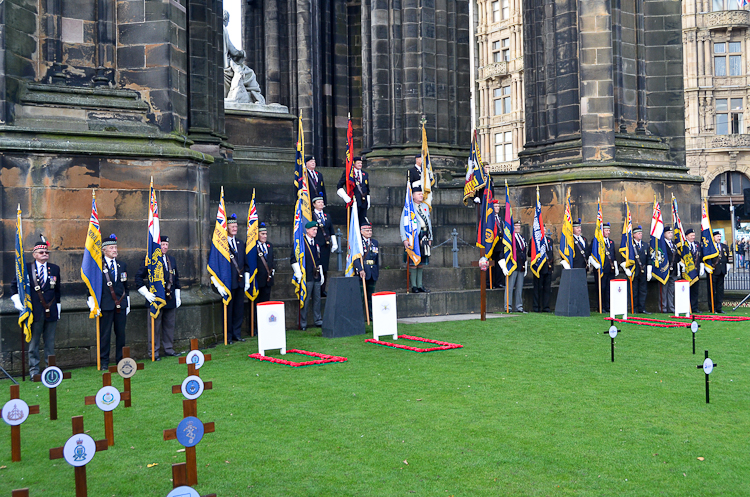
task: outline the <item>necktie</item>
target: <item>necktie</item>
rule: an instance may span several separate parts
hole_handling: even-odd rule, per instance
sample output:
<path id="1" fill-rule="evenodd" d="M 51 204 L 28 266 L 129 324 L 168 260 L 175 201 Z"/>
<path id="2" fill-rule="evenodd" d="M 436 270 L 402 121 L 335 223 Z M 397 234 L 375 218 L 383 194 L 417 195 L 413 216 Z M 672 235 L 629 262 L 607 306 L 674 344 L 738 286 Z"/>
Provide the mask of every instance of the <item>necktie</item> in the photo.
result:
<path id="1" fill-rule="evenodd" d="M 37 276 L 40 286 L 43 286 L 46 278 L 45 277 L 45 266 L 43 265 L 38 265 L 37 268 Z"/>
<path id="2" fill-rule="evenodd" d="M 111 260 L 110 263 L 110 271 L 112 274 L 112 276 L 116 278 L 114 262 L 114 260 Z"/>

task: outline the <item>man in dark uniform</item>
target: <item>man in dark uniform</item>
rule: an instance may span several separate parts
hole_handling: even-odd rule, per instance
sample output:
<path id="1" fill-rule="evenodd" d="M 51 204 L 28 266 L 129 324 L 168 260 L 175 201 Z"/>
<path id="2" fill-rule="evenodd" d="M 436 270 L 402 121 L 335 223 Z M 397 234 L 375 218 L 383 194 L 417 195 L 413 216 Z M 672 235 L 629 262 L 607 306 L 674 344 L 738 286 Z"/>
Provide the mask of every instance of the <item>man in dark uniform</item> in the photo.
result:
<path id="1" fill-rule="evenodd" d="M 258 295 L 255 302 L 258 303 L 270 301 L 271 289 L 274 283 L 275 265 L 273 250 L 273 246 L 267 242 L 268 235 L 265 223 L 260 223 L 258 232 L 257 255 L 257 268 L 258 272 L 256 278 L 257 279 Z"/>
<path id="2" fill-rule="evenodd" d="M 161 308 L 158 316 L 154 320 L 155 329 L 154 334 L 154 348 L 155 360 L 159 361 L 163 355 L 176 357 L 180 355 L 173 348 L 175 324 L 176 320 L 176 310 L 181 304 L 181 288 L 175 257 L 168 255 L 169 245 L 169 237 L 161 234 L 161 250 L 163 255 L 164 273 L 163 286 L 164 284 L 166 304 Z M 155 299 L 155 295 L 149 290 L 148 269 L 144 261 L 135 276 L 135 285 L 140 293 L 146 300 L 149 306 Z M 151 321 L 150 314 L 147 318 L 148 354 L 151 352 Z M 163 345 L 164 355 L 159 351 Z"/>
<path id="3" fill-rule="evenodd" d="M 705 269 L 709 274 L 707 285 L 709 298 L 708 303 L 709 308 L 711 308 L 711 287 L 713 287 L 713 308 L 715 313 L 725 313 L 722 309 L 724 294 L 724 280 L 727 273 L 727 268 L 729 252 L 728 246 L 721 242 L 721 231 L 714 231 L 713 236 L 715 243 L 719 250 L 717 257 L 705 262 Z"/>
<path id="4" fill-rule="evenodd" d="M 700 268 L 702 265 L 702 254 L 699 246 L 695 241 L 696 236 L 693 229 L 688 229 L 685 235 L 687 244 L 694 261 L 695 268 Z M 691 284 L 690 289 L 690 297 L 691 313 L 699 313 L 699 287 L 697 279 L 696 282 Z"/>
<path id="5" fill-rule="evenodd" d="M 602 305 L 602 309 L 604 313 L 608 313 L 610 305 L 610 284 L 611 280 L 618 276 L 619 272 L 616 255 L 617 252 L 613 243 L 610 239 L 611 227 L 611 223 L 605 223 L 601 226 L 604 239 L 605 258 L 601 270 L 601 283 Z"/>
<path id="6" fill-rule="evenodd" d="M 679 270 L 679 264 L 681 257 L 673 241 L 673 234 L 672 227 L 668 225 L 664 227 L 664 237 L 667 248 L 666 256 L 668 261 L 669 273 L 669 277 L 663 285 L 660 285 L 660 311 L 664 313 L 674 313 L 675 297 L 674 293 L 675 289 L 675 283 L 677 279 Z"/>
<path id="7" fill-rule="evenodd" d="M 360 227 L 362 237 L 363 255 L 363 261 L 357 258 L 354 262 L 354 267 L 360 278 L 360 282 L 364 281 L 370 312 L 372 313 L 372 294 L 374 293 L 379 274 L 379 249 L 378 242 L 372 236 L 372 225 L 366 217 L 364 222 Z"/>
<path id="8" fill-rule="evenodd" d="M 588 259 L 591 254 L 591 248 L 585 237 L 581 233 L 582 230 L 581 225 L 581 219 L 579 218 L 572 223 L 573 235 L 573 263 L 572 268 L 579 268 L 588 269 Z"/>
<path id="9" fill-rule="evenodd" d="M 118 261 L 117 238 L 115 234 L 111 234 L 109 238 L 103 240 L 102 244 L 103 258 L 102 263 L 103 275 L 102 282 L 103 286 L 101 294 L 100 345 L 100 358 L 102 370 L 106 370 L 109 363 L 111 334 L 114 327 L 115 339 L 116 363 L 119 363 L 123 356 L 123 349 L 126 339 L 125 332 L 127 317 L 130 311 L 130 301 L 127 280 L 127 266 L 125 262 Z M 89 308 L 93 310 L 93 301 L 89 296 Z"/>
<path id="10" fill-rule="evenodd" d="M 553 271 L 554 257 L 553 243 L 551 238 L 545 235 L 542 241 L 543 247 L 546 252 L 546 262 L 538 269 L 539 276 L 533 275 L 533 312 L 550 312 L 549 304 L 551 293 L 551 283 Z M 533 234 L 528 243 L 528 256 L 531 257 L 531 247 L 534 242 Z"/>
<path id="11" fill-rule="evenodd" d="M 26 263 L 26 269 L 30 282 L 30 297 L 32 305 L 33 321 L 31 328 L 31 340 L 29 344 L 28 361 L 30 378 L 39 373 L 41 360 L 39 351 L 40 339 L 44 338 L 44 363 L 48 366 L 47 357 L 54 354 L 56 326 L 61 312 L 61 289 L 60 270 L 58 266 L 48 262 L 50 249 L 49 244 L 42 234 L 40 239 L 33 247 L 32 255 L 34 262 Z M 11 288 L 12 295 L 11 299 L 16 309 L 20 312 L 24 311 L 24 305 L 20 300 L 18 293 L 18 281 L 13 281 Z"/>
<path id="12" fill-rule="evenodd" d="M 325 204 L 327 204 L 327 197 L 325 189 L 324 180 L 322 174 L 316 171 L 316 159 L 312 156 L 307 156 L 305 159 L 306 171 L 308 179 L 309 194 L 310 198 L 322 197 Z"/>
<path id="13" fill-rule="evenodd" d="M 633 256 L 634 260 L 632 284 L 633 285 L 632 294 L 635 301 L 635 308 L 637 313 L 650 314 L 645 308 L 647 293 L 647 268 L 649 264 L 649 248 L 642 240 L 642 226 L 638 225 L 633 231 L 633 243 L 635 250 Z"/>
<path id="14" fill-rule="evenodd" d="M 318 224 L 314 221 L 310 221 L 305 225 L 306 233 L 303 238 L 305 252 L 304 257 L 306 284 L 306 296 L 303 307 L 301 311 L 300 324 L 302 330 L 307 330 L 307 318 L 310 300 L 312 301 L 314 323 L 316 327 L 322 326 L 321 303 L 321 287 L 325 280 L 321 259 L 321 251 L 316 239 Z M 290 258 L 295 277 L 299 282 L 302 276 L 300 267 L 293 249 L 291 257 Z"/>
<path id="15" fill-rule="evenodd" d="M 493 199 L 493 206 L 495 221 L 497 228 L 497 235 L 499 239 L 495 246 L 492 256 L 494 260 L 494 264 L 491 272 L 492 276 L 491 281 L 493 290 L 503 287 L 505 283 L 504 275 L 498 261 L 503 258 L 503 241 L 502 243 L 504 221 L 500 215 L 501 205 L 498 199 Z M 478 207 L 477 211 L 482 211 Z"/>
<path id="16" fill-rule="evenodd" d="M 412 187 L 412 189 L 416 187 L 422 187 L 421 177 L 422 175 L 422 158 L 421 154 L 417 154 L 419 155 L 415 155 L 415 165 L 409 169 L 408 174 L 408 180 Z"/>
<path id="17" fill-rule="evenodd" d="M 320 250 L 321 262 L 325 277 L 327 278 L 330 260 L 330 254 L 338 249 L 337 240 L 333 230 L 333 226 L 329 216 L 323 211 L 325 204 L 322 197 L 315 197 L 312 202 L 313 206 L 313 219 L 317 224 L 317 233 L 315 238 Z M 325 286 L 321 284 L 321 296 L 326 297 Z"/>
<path id="18" fill-rule="evenodd" d="M 247 266 L 245 252 L 245 243 L 235 237 L 238 231 L 236 214 L 233 214 L 227 218 L 227 224 L 228 244 L 230 252 L 231 282 L 231 289 L 232 298 L 227 306 L 227 340 L 229 345 L 234 341 L 246 341 L 241 336 L 241 331 L 244 314 L 244 302 L 245 296 L 244 292 L 249 288 L 249 269 Z"/>
<path id="19" fill-rule="evenodd" d="M 362 170 L 363 162 L 361 157 L 354 157 L 353 161 L 354 179 L 354 189 L 353 193 L 357 203 L 358 214 L 358 218 L 360 226 L 364 224 L 367 212 L 370 206 L 370 190 L 368 173 Z M 347 185 L 346 170 L 345 168 L 337 185 L 337 195 L 348 204 L 352 201 L 347 192 Z"/>

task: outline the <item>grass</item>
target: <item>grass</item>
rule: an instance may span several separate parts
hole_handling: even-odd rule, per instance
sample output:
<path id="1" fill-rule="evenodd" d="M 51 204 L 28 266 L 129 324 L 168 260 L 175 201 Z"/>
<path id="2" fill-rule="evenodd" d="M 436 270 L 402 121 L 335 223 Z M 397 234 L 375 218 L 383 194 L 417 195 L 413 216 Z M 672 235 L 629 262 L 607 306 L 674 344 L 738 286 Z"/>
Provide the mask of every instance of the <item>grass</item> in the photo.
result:
<path id="1" fill-rule="evenodd" d="M 750 496 L 750 460 L 748 453 L 750 372 L 748 323 L 702 322 L 694 356 L 688 329 L 663 329 L 623 324 L 616 340 L 616 362 L 611 363 L 607 324 L 599 317 L 576 319 L 530 314 L 485 321 L 400 325 L 399 333 L 461 343 L 462 349 L 420 354 L 363 343 L 367 335 L 331 340 L 305 332 L 289 331 L 288 347 L 345 356 L 349 362 L 297 369 L 251 360 L 246 355 L 258 351 L 255 341 L 212 349 L 213 359 L 201 369 L 201 377 L 214 383 L 198 401 L 199 418 L 216 423 L 216 433 L 206 434 L 197 448 L 199 493 L 226 496 L 356 495 L 361 496 L 421 495 L 472 496 L 523 495 Z M 186 368 L 173 359 L 150 364 L 133 378 L 133 407 L 115 409 L 115 446 L 97 455 L 88 467 L 89 496 L 164 496 L 171 490 L 171 463 L 185 461 L 177 441 L 162 441 L 162 430 L 175 427 L 182 416 L 182 395 L 171 395 L 171 387 L 184 380 Z M 48 394 L 39 383 L 22 383 L 21 398 L 42 408 L 22 425 L 22 463 L 11 463 L 9 427 L 3 428 L 0 468 L 0 496 L 10 495 L 12 488 L 30 487 L 30 496 L 73 497 L 73 468 L 61 460 L 49 461 L 48 450 L 64 444 L 71 434 L 70 416 L 84 414 L 86 428 L 95 439 L 104 438 L 103 415 L 95 406 L 84 406 L 83 399 L 101 387 L 100 375 L 92 368 L 81 368 L 58 389 L 60 420 L 49 422 Z M 706 348 L 718 366 L 711 375 L 711 404 L 705 404 L 704 375 L 698 368 Z M 10 382 L 0 382 L 6 393 Z M 121 389 L 119 376 L 112 383 Z"/>

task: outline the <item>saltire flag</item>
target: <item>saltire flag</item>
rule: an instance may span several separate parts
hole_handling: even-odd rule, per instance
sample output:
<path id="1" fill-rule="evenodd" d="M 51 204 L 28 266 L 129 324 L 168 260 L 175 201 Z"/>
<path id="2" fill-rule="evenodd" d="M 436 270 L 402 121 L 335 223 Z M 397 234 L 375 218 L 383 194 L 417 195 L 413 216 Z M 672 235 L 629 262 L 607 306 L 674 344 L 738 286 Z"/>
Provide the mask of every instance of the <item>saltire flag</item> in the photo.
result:
<path id="1" fill-rule="evenodd" d="M 249 269 L 249 277 L 250 285 L 248 289 L 245 293 L 250 300 L 254 301 L 257 297 L 259 293 L 257 279 L 257 257 L 258 227 L 258 218 L 255 201 L 255 189 L 253 189 L 252 199 L 249 207 L 245 253 L 246 263 Z"/>
<path id="2" fill-rule="evenodd" d="M 346 163 L 346 175 L 347 179 L 346 186 L 346 192 L 350 199 L 353 199 L 356 186 L 355 179 L 355 170 L 353 166 L 353 129 L 350 113 L 348 117 L 347 136 Z M 346 206 L 351 206 L 353 201 L 350 201 Z"/>
<path id="3" fill-rule="evenodd" d="M 15 266 L 18 296 L 23 305 L 24 309 L 19 312 L 18 323 L 24 333 L 26 342 L 31 342 L 31 328 L 33 321 L 33 309 L 30 294 L 31 289 L 29 277 L 24 259 L 23 244 L 22 222 L 21 218 L 22 212 L 19 204 L 17 210 L 17 218 L 15 244 Z"/>
<path id="4" fill-rule="evenodd" d="M 598 199 L 597 218 L 594 238 L 592 241 L 592 248 L 591 255 L 596 262 L 600 265 L 600 268 L 603 267 L 606 255 L 606 249 L 602 226 L 603 222 L 603 219 L 600 199 Z"/>
<path id="5" fill-rule="evenodd" d="M 364 252 L 360 230 L 358 215 L 351 215 L 348 233 L 347 254 L 345 276 L 355 276 L 354 261 L 358 259 L 362 262 Z M 353 212 L 356 212 L 357 202 L 353 197 Z"/>
<path id="6" fill-rule="evenodd" d="M 507 180 L 505 182 L 506 193 L 505 208 L 505 214 L 503 230 L 503 244 L 504 248 L 503 252 L 508 276 L 517 268 L 514 239 L 514 223 L 512 215 L 512 209 L 509 198 L 509 192 Z"/>
<path id="7" fill-rule="evenodd" d="M 560 240 L 559 253 L 561 257 L 568 265 L 568 267 L 572 267 L 574 256 L 574 241 L 572 227 L 572 219 L 570 203 L 570 190 L 568 190 L 565 203 L 564 217 Z"/>
<path id="8" fill-rule="evenodd" d="M 672 214 L 674 222 L 674 232 L 675 244 L 679 251 L 685 266 L 685 274 L 691 285 L 699 280 L 699 272 L 688 243 L 686 239 L 685 233 L 679 216 L 677 203 L 673 194 L 672 196 Z"/>
<path id="9" fill-rule="evenodd" d="M 93 299 L 94 305 L 89 317 L 93 319 L 99 314 L 100 308 L 102 285 L 103 272 L 102 263 L 102 242 L 96 202 L 95 193 L 92 189 L 92 206 L 89 225 L 85 243 L 81 272 L 82 279 L 88 289 L 90 295 Z"/>
<path id="10" fill-rule="evenodd" d="M 149 292 L 155 295 L 155 300 L 151 303 L 149 309 L 151 317 L 157 318 L 161 308 L 166 305 L 165 277 L 165 271 L 162 251 L 161 250 L 160 227 L 157 202 L 152 176 L 151 180 L 149 200 L 148 226 L 147 245 L 147 253 L 145 263 L 148 273 Z"/>
<path id="11" fill-rule="evenodd" d="M 304 134 L 302 122 L 302 116 L 300 112 L 298 123 L 298 139 L 296 147 L 296 159 L 294 185 L 297 189 L 297 195 L 300 196 L 300 192 L 304 190 L 307 193 L 303 196 L 302 213 L 306 222 L 313 220 L 309 192 L 308 177 L 306 173 L 306 167 L 304 161 Z"/>
<path id="12" fill-rule="evenodd" d="M 718 257 L 719 251 L 714 240 L 709 217 L 708 214 L 708 210 L 707 201 L 704 199 L 702 203 L 701 240 L 703 263 L 710 265 L 705 261 Z"/>
<path id="13" fill-rule="evenodd" d="M 210 274 L 215 285 L 220 286 L 224 289 L 226 296 L 222 297 L 225 306 L 232 300 L 231 287 L 231 261 L 227 233 L 227 225 L 223 186 L 222 186 L 215 227 L 212 237 L 212 244 L 208 259 L 207 269 Z"/>
<path id="14" fill-rule="evenodd" d="M 423 202 L 429 207 L 430 213 L 432 210 L 432 188 L 435 184 L 435 180 L 430 159 L 425 126 L 425 120 L 422 123 L 422 158 L 421 181 L 423 192 Z"/>
<path id="15" fill-rule="evenodd" d="M 465 181 L 463 201 L 465 205 L 469 206 L 469 201 L 473 199 L 476 195 L 477 191 L 487 186 L 488 182 L 488 176 L 485 172 L 477 145 L 477 138 L 475 129 L 471 145 L 470 155 L 468 160 Z"/>
<path id="16" fill-rule="evenodd" d="M 626 210 L 626 218 L 623 227 L 621 243 L 619 250 L 624 260 L 624 267 L 630 269 L 635 265 L 635 257 L 634 259 L 635 249 L 632 233 L 632 219 L 627 198 L 625 198 Z"/>
<path id="17" fill-rule="evenodd" d="M 484 247 L 485 251 L 485 257 L 489 259 L 492 257 L 494 249 L 499 239 L 497 235 L 498 229 L 494 212 L 492 192 L 490 188 L 485 188 L 480 206 L 482 214 L 478 228 L 476 247 Z"/>
<path id="18" fill-rule="evenodd" d="M 416 267 L 421 261 L 421 252 L 418 238 L 420 229 L 415 207 L 413 201 L 411 183 L 407 180 L 406 194 L 404 207 L 402 211 L 402 223 L 408 242 L 406 249 L 407 254 L 411 259 Z"/>
<path id="19" fill-rule="evenodd" d="M 667 255 L 667 244 L 664 235 L 664 224 L 659 202 L 655 199 L 654 201 L 650 232 L 650 254 L 652 262 L 652 277 L 664 285 L 669 278 L 670 270 L 669 261 Z"/>
<path id="20" fill-rule="evenodd" d="M 552 255 L 547 253 L 546 234 L 542 217 L 542 213 L 538 186 L 536 192 L 536 201 L 535 214 L 533 224 L 533 240 L 531 246 L 531 268 L 532 272 L 536 277 L 540 277 L 540 271 L 543 265 L 547 263 L 547 258 Z"/>
<path id="21" fill-rule="evenodd" d="M 304 304 L 307 292 L 306 283 L 305 254 L 305 227 L 306 221 L 303 212 L 303 195 L 299 194 L 296 202 L 295 209 L 293 232 L 293 247 L 296 261 L 299 265 L 301 274 L 300 281 L 297 281 L 293 275 L 292 282 L 295 288 L 295 292 L 299 300 L 299 305 L 300 309 L 304 308 Z M 300 192 L 307 189 L 305 186 Z"/>

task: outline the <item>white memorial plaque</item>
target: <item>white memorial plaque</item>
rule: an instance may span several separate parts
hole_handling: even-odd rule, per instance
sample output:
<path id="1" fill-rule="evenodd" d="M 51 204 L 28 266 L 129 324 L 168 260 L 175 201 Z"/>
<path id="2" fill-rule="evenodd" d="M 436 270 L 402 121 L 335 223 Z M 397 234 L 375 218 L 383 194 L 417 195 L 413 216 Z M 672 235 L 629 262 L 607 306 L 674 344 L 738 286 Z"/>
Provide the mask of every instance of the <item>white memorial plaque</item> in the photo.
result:
<path id="1" fill-rule="evenodd" d="M 705 373 L 707 375 L 711 373 L 713 369 L 714 365 L 714 364 L 710 358 L 706 358 L 703 364 L 703 369 Z"/>
<path id="2" fill-rule="evenodd" d="M 183 394 L 186 399 L 191 400 L 199 398 L 203 392 L 204 388 L 204 384 L 202 380 L 199 376 L 191 375 L 186 378 L 183 382 L 181 386 L 181 390 Z"/>
<path id="3" fill-rule="evenodd" d="M 677 280 L 675 283 L 675 309 L 674 314 L 676 317 L 681 315 L 690 316 L 691 312 L 690 301 L 690 294 L 691 290 L 689 281 L 685 280 Z"/>
<path id="4" fill-rule="evenodd" d="M 627 319 L 628 307 L 628 287 L 627 280 L 623 279 L 615 279 L 610 281 L 610 317 L 613 318 L 622 314 L 623 319 Z"/>
<path id="5" fill-rule="evenodd" d="M 41 375 L 41 380 L 43 385 L 48 388 L 55 388 L 60 385 L 63 379 L 63 374 L 59 367 L 54 366 L 50 366 L 43 371 Z"/>
<path id="6" fill-rule="evenodd" d="M 690 327 L 692 332 L 695 333 L 698 331 L 699 326 L 697 322 L 698 321 L 693 321 Z"/>
<path id="7" fill-rule="evenodd" d="M 119 404 L 121 399 L 120 392 L 115 387 L 109 386 L 105 386 L 98 391 L 95 398 L 97 406 L 103 411 L 113 411 Z"/>
<path id="8" fill-rule="evenodd" d="M 20 399 L 10 399 L 4 406 L 2 410 L 2 418 L 8 425 L 15 426 L 22 424 L 29 416 L 29 407 L 27 403 Z"/>
<path id="9" fill-rule="evenodd" d="M 137 370 L 137 364 L 135 360 L 131 358 L 124 358 L 117 364 L 117 371 L 119 375 L 123 378 L 130 378 L 136 374 Z"/>
<path id="10" fill-rule="evenodd" d="M 192 488 L 188 486 L 181 486 L 172 490 L 166 497 L 200 497 L 197 491 Z"/>
<path id="11" fill-rule="evenodd" d="M 205 362 L 205 358 L 203 353 L 199 350 L 191 350 L 186 357 L 186 364 L 193 364 L 196 370 L 201 368 Z"/>
<path id="12" fill-rule="evenodd" d="M 373 339 L 378 340 L 380 336 L 390 335 L 394 341 L 398 338 L 397 321 L 397 301 L 395 292 L 377 292 L 372 295 L 372 311 L 371 309 L 373 324 Z"/>
<path id="13" fill-rule="evenodd" d="M 617 330 L 616 326 L 612 325 L 609 330 L 609 336 L 612 338 L 616 338 L 616 337 L 618 333 L 618 328 Z"/>
<path id="14" fill-rule="evenodd" d="M 271 350 L 280 349 L 282 355 L 286 354 L 287 347 L 286 340 L 284 302 L 270 301 L 257 304 L 256 309 L 258 328 L 258 351 L 260 355 L 264 356 L 266 350 Z"/>
<path id="15" fill-rule="evenodd" d="M 63 448 L 63 457 L 69 464 L 75 467 L 83 466 L 89 463 L 93 458 L 96 452 L 96 444 L 92 437 L 86 434 L 76 434 L 69 438 Z"/>

